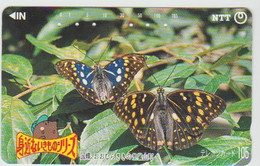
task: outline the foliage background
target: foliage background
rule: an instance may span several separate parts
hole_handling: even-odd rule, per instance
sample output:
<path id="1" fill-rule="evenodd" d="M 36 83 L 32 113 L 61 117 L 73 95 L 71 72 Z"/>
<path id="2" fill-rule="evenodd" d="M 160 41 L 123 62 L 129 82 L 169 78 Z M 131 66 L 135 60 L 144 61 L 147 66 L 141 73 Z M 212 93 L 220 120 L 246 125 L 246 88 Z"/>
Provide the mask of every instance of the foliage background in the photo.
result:
<path id="1" fill-rule="evenodd" d="M 2 120 L 1 149 L 2 159 L 8 163 L 16 163 L 67 164 L 71 163 L 90 164 L 174 164 L 201 165 L 210 164 L 215 165 L 238 164 L 247 164 L 250 160 L 251 142 L 250 135 L 251 113 L 251 97 L 252 61 L 251 56 L 252 36 L 251 13 L 245 9 L 200 9 L 140 8 L 49 8 L 7 8 L 3 13 L 2 91 Z M 165 86 L 167 92 L 183 88 L 201 89 L 218 95 L 224 99 L 228 105 L 227 109 L 220 117 L 213 121 L 210 127 L 205 131 L 204 136 L 198 144 L 187 150 L 167 152 L 163 149 L 156 153 L 139 145 L 125 124 L 116 117 L 111 109 L 113 105 L 95 106 L 81 98 L 71 83 L 58 75 L 54 69 L 54 64 L 61 59 L 76 59 L 82 61 L 91 66 L 93 62 L 89 60 L 87 56 L 97 60 L 103 52 L 101 62 L 102 66 L 118 56 L 135 51 L 145 54 L 148 58 L 147 62 L 150 69 L 161 85 L 176 64 L 176 67 L 173 74 Z M 46 114 L 54 119 L 59 119 L 58 124 L 60 135 L 67 135 L 72 132 L 76 132 L 80 138 L 79 154 L 90 153 L 117 154 L 138 153 L 154 153 L 155 157 L 150 161 L 136 161 L 112 159 L 86 160 L 79 158 L 75 162 L 56 154 L 35 154 L 17 161 L 15 155 L 15 141 L 18 131 L 32 136 L 30 129 L 32 123 L 42 114 Z M 148 90 L 154 92 L 158 86 L 151 76 L 150 71 L 145 68 L 136 76 L 128 91 L 141 90 Z M 233 21 L 227 22 L 211 22 L 211 15 L 217 13 L 234 13 L 238 11 L 247 12 L 248 18 L 247 24 L 239 25 Z M 13 21 L 8 15 L 19 10 L 27 12 L 27 21 Z M 86 55 L 78 51 L 71 45 L 77 45 Z M 112 41 L 107 51 L 103 53 L 111 37 Z M 143 12 L 143 18 L 138 17 L 139 12 Z M 125 13 L 125 18 L 120 17 L 121 12 Z M 87 12 L 90 13 L 89 18 L 85 17 Z M 102 13 L 108 13 L 105 19 Z M 97 23 L 95 27 L 91 26 L 93 22 Z M 133 27 L 129 27 L 129 23 L 133 23 Z M 177 18 L 171 14 L 178 14 Z M 80 23 L 77 27 L 75 23 Z M 149 23 L 149 28 L 145 25 Z"/>

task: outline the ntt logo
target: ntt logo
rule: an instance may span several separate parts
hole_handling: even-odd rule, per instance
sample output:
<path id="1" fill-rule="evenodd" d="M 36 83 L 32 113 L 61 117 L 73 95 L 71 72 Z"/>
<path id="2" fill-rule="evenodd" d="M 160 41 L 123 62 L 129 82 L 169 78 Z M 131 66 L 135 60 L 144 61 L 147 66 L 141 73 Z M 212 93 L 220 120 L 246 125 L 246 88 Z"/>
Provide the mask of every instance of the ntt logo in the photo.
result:
<path id="1" fill-rule="evenodd" d="M 212 21 L 217 22 L 230 21 L 231 15 L 232 14 L 212 14 Z"/>
<path id="2" fill-rule="evenodd" d="M 247 20 L 247 14 L 244 12 L 236 12 L 234 16 L 234 19 L 237 24 L 244 24 Z"/>
<path id="3" fill-rule="evenodd" d="M 211 21 L 216 22 L 229 22 L 231 20 L 232 16 L 231 14 L 212 14 L 211 17 Z M 234 21 L 238 24 L 242 24 L 246 23 L 247 19 L 247 14 L 244 12 L 236 12 L 234 15 Z"/>

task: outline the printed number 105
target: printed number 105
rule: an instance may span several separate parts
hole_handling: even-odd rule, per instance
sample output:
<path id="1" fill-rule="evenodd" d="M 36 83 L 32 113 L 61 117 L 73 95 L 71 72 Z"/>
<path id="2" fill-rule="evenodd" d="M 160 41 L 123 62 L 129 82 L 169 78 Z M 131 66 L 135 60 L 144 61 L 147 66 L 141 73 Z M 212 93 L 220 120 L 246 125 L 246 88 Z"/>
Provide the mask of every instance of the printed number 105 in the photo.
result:
<path id="1" fill-rule="evenodd" d="M 250 154 L 248 150 L 248 147 L 238 147 L 238 157 L 242 159 L 248 159 Z"/>

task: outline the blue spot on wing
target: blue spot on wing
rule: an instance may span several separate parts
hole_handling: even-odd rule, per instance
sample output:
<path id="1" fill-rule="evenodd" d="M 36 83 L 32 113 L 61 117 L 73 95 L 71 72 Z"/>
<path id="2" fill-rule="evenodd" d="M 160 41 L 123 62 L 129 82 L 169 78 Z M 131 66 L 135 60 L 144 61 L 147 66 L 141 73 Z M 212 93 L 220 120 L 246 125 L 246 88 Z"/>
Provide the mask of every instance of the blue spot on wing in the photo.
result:
<path id="1" fill-rule="evenodd" d="M 106 73 L 107 76 L 112 83 L 112 86 L 115 86 L 122 83 L 123 82 L 125 78 L 124 77 L 125 72 L 124 59 L 120 58 L 121 59 L 118 59 L 112 62 L 105 67 Z"/>
<path id="2" fill-rule="evenodd" d="M 93 89 L 92 82 L 94 75 L 93 69 L 88 66 L 84 65 L 86 64 L 80 63 L 76 63 L 75 66 L 77 70 L 76 69 L 77 75 L 77 76 L 80 80 L 80 84 L 84 87 L 85 87 Z"/>

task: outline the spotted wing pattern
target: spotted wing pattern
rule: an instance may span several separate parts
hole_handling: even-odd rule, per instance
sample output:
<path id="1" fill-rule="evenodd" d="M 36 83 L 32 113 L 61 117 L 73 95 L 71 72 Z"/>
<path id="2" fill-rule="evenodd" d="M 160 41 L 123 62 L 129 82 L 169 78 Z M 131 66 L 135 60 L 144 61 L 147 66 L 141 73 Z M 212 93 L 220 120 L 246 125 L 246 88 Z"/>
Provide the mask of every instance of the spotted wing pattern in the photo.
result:
<path id="1" fill-rule="evenodd" d="M 145 62 L 145 58 L 143 55 L 133 54 L 128 54 L 130 55 L 125 55 L 111 62 L 102 69 L 100 66 L 94 69 L 81 62 L 74 60 L 62 60 L 58 62 L 55 66 L 57 72 L 65 77 L 72 82 L 77 90 L 85 99 L 94 104 L 99 105 L 103 104 L 105 102 L 100 100 L 100 96 L 98 94 L 97 89 L 103 88 L 101 90 L 103 93 L 105 90 L 105 94 L 110 94 L 106 97 L 108 97 L 108 102 L 114 102 L 120 97 L 125 94 L 131 82 L 138 71 L 143 67 Z M 100 82 L 103 82 L 102 87 L 98 86 Z M 94 75 L 98 73 L 99 76 Z"/>
<path id="2" fill-rule="evenodd" d="M 142 55 L 134 54 L 128 54 L 113 61 L 106 66 L 104 68 L 107 76 L 112 83 L 112 90 L 115 97 L 114 96 L 115 101 L 124 94 L 127 90 L 131 82 L 138 71 L 144 66 L 146 58 Z"/>
<path id="3" fill-rule="evenodd" d="M 63 76 L 72 82 L 76 89 L 80 94 L 81 96 L 87 100 L 92 103 L 97 104 L 96 102 L 97 96 L 93 89 L 92 81 L 93 81 L 94 74 L 94 70 L 90 67 L 81 62 L 80 62 L 76 60 L 62 60 L 56 63 L 55 68 L 59 74 Z"/>
<path id="4" fill-rule="evenodd" d="M 193 135 L 197 135 L 200 134 L 203 129 L 208 126 L 209 122 L 213 119 L 217 117 L 219 115 L 225 110 L 226 106 L 224 100 L 217 96 L 203 91 L 197 90 L 188 89 L 186 90 L 180 90 L 172 92 L 167 95 L 168 102 L 171 107 L 171 108 L 175 111 L 171 113 L 176 113 L 176 119 L 182 121 L 185 125 L 185 127 L 189 133 Z"/>
<path id="5" fill-rule="evenodd" d="M 167 99 L 169 106 L 168 112 L 174 120 L 174 124 L 172 138 L 169 138 L 168 142 L 170 142 L 171 146 L 167 145 L 171 149 L 180 150 L 188 148 L 192 146 L 197 143 L 200 139 L 202 135 L 204 129 L 208 126 L 210 121 L 215 118 L 219 115 L 225 110 L 226 106 L 224 100 L 217 96 L 200 90 L 189 89 L 185 90 L 180 90 L 172 92 L 167 95 Z"/>
<path id="6" fill-rule="evenodd" d="M 180 90 L 169 93 L 166 97 L 166 106 L 164 111 L 158 111 L 162 101 L 157 100 L 156 96 L 149 92 L 144 91 L 140 92 L 134 92 L 125 96 L 126 97 L 120 99 L 114 106 L 114 110 L 117 116 L 127 124 L 140 144 L 153 150 L 158 150 L 162 148 L 165 143 L 169 149 L 176 150 L 182 150 L 191 147 L 199 141 L 202 135 L 204 129 L 208 126 L 210 121 L 222 113 L 226 107 L 224 100 L 217 96 L 203 91 L 189 89 L 191 90 Z"/>
<path id="7" fill-rule="evenodd" d="M 131 131 L 139 142 L 143 145 L 151 148 L 152 149 L 156 149 L 156 138 L 155 129 L 153 121 L 150 120 L 155 102 L 155 95 L 149 92 L 144 91 L 142 92 L 135 92 L 128 94 L 123 98 L 121 98 L 115 103 L 114 108 L 115 114 L 123 121 L 128 125 Z"/>

